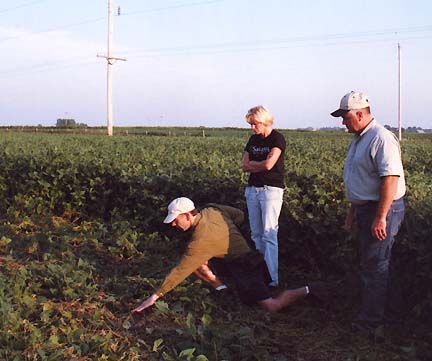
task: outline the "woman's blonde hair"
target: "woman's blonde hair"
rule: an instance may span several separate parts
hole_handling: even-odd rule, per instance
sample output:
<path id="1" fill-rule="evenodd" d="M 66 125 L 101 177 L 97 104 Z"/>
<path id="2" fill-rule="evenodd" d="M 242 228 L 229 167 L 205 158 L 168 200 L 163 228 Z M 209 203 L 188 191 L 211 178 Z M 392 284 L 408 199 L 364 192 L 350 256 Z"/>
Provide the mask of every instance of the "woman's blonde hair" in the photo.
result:
<path id="1" fill-rule="evenodd" d="M 247 123 L 251 124 L 255 122 L 261 123 L 266 126 L 272 125 L 274 120 L 273 116 L 272 115 L 268 109 L 264 106 L 260 105 L 250 108 L 245 117 L 247 122 Z"/>

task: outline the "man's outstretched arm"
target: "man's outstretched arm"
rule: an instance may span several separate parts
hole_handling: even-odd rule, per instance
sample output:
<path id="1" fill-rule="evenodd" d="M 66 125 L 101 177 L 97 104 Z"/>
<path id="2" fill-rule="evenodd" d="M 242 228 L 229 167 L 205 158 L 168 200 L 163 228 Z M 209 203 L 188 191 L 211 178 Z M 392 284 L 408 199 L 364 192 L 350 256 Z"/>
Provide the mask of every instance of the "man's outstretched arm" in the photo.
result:
<path id="1" fill-rule="evenodd" d="M 159 298 L 163 296 L 175 287 L 199 267 L 207 262 L 214 255 L 204 253 L 198 247 L 193 247 L 194 241 L 192 240 L 186 252 L 179 263 L 167 276 L 159 289 L 140 305 L 131 311 L 134 313 L 141 312 L 145 309 L 151 307 Z"/>

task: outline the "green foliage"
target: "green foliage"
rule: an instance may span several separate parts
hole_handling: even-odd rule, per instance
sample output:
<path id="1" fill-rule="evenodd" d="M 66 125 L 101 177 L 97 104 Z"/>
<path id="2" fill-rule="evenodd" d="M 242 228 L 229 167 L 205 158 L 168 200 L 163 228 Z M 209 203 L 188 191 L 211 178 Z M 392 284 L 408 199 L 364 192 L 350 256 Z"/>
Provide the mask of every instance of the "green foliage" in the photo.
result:
<path id="1" fill-rule="evenodd" d="M 179 234 L 162 223 L 168 201 L 180 195 L 191 197 L 199 206 L 214 201 L 246 209 L 243 193 L 247 178 L 240 168 L 240 160 L 247 137 L 247 131 L 228 129 L 205 134 L 185 134 L 188 129 L 172 129 L 170 136 L 108 138 L 100 136 L 32 134 L 2 134 L 0 141 L 0 311 L 0 359 L 9 360 L 247 360 L 361 360 L 378 359 L 425 360 L 432 357 L 427 325 L 432 321 L 432 248 L 430 240 L 430 221 L 432 213 L 431 137 L 411 137 L 402 144 L 408 186 L 406 218 L 395 249 L 395 259 L 404 273 L 404 290 L 409 300 L 410 335 L 390 340 L 382 346 L 364 344 L 365 340 L 351 337 L 347 329 L 357 298 L 353 291 L 326 310 L 309 301 L 274 316 L 240 305 L 235 293 L 222 300 L 192 278 L 185 281 L 141 317 L 132 317 L 128 312 L 153 292 L 181 254 L 188 235 Z M 305 133 L 284 131 L 287 141 L 284 205 L 280 220 L 280 258 L 282 282 L 291 286 L 313 279 L 330 279 L 353 271 L 353 247 L 348 235 L 342 230 L 346 209 L 342 173 L 343 163 L 350 136 L 342 133 Z"/>

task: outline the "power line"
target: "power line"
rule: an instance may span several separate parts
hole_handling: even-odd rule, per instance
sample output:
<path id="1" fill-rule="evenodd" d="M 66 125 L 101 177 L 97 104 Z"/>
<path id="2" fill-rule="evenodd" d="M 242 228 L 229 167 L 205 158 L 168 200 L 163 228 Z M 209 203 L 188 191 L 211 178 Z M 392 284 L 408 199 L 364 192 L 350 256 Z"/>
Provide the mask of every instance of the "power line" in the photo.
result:
<path id="1" fill-rule="evenodd" d="M 432 25 L 421 26 L 405 28 L 396 28 L 365 32 L 329 34 L 321 36 L 305 36 L 277 39 L 271 39 L 259 41 L 243 42 L 234 42 L 200 46 L 190 47 L 177 47 L 139 50 L 136 52 L 147 51 L 167 51 L 206 48 L 225 47 L 250 46 L 255 46 L 261 44 L 312 41 L 323 40 L 328 40 L 334 38 L 352 38 L 368 36 L 380 36 L 392 34 L 396 35 L 403 32 L 413 32 L 432 31 Z M 32 36 L 39 34 L 62 30 L 82 25 L 105 21 L 106 17 L 101 17 L 59 26 L 39 31 L 4 38 L 0 38 L 0 42 Z M 127 12 L 122 11 L 121 16 L 136 15 L 173 9 L 212 4 L 221 2 L 225 0 L 210 0 L 206 1 L 199 1 L 190 3 L 186 3 L 165 7 L 142 10 Z M 0 10 L 0 13 L 11 10 L 33 5 L 47 0 L 36 0 L 8 9 Z"/>
<path id="2" fill-rule="evenodd" d="M 16 72 L 25 71 L 29 71 L 54 66 L 60 64 L 64 64 L 66 60 L 67 61 L 74 59 L 74 58 L 69 58 L 65 59 L 53 61 L 37 64 L 35 64 L 29 67 L 21 68 L 10 69 L 5 71 L 0 71 L 0 77 L 1 75 L 10 74 Z M 85 57 L 75 57 L 76 60 L 77 59 L 82 59 Z"/>
<path id="3" fill-rule="evenodd" d="M 11 71 L 5 71 L 0 73 L 0 79 L 20 77 L 21 76 L 25 76 L 54 71 L 59 70 L 63 70 L 71 67 L 75 67 L 94 64 L 98 64 L 96 60 L 85 60 L 82 57 L 82 61 L 77 61 L 80 59 L 78 57 L 76 62 L 72 62 L 66 63 L 58 62 L 54 62 L 51 64 L 40 64 L 36 66 L 26 68 L 21 70 L 17 69 Z"/>
<path id="4" fill-rule="evenodd" d="M 172 53 L 179 54 L 196 53 L 201 52 L 201 53 L 217 51 L 222 52 L 229 52 L 272 49 L 280 49 L 296 47 L 324 46 L 327 45 L 354 44 L 365 42 L 377 42 L 394 41 L 394 38 L 388 39 L 367 39 L 360 41 L 352 41 L 348 39 L 362 38 L 366 37 L 377 36 L 400 35 L 404 33 L 423 32 L 432 31 L 432 26 L 418 26 L 420 27 L 403 28 L 382 30 L 367 32 L 344 33 L 313 36 L 309 36 L 273 39 L 261 40 L 256 41 L 236 42 L 219 43 L 206 45 L 192 46 L 183 46 L 159 48 L 140 49 L 135 51 L 130 51 L 125 54 L 130 55 L 144 52 L 151 53 L 161 53 L 155 55 L 164 55 Z M 428 38 L 432 35 L 421 37 L 411 37 L 399 38 L 404 40 L 417 39 L 423 39 Z M 323 41 L 331 41 L 334 40 L 349 40 L 349 42 L 327 43 L 323 43 Z M 291 44 L 297 44 L 296 45 L 276 46 L 279 44 Z M 308 41 L 312 44 L 307 44 Z M 146 56 L 153 56 L 151 55 L 143 55 Z"/>
<path id="5" fill-rule="evenodd" d="M 267 50 L 275 50 L 291 48 L 325 46 L 334 46 L 348 44 L 374 43 L 378 42 L 395 41 L 394 39 L 370 39 L 359 41 L 353 41 L 349 39 L 391 36 L 399 36 L 404 33 L 427 32 L 432 31 L 432 25 L 425 25 L 409 27 L 384 29 L 362 32 L 340 33 L 282 38 L 275 38 L 263 40 L 257 40 L 242 42 L 232 42 L 193 46 L 184 46 L 144 49 L 126 52 L 127 55 L 134 54 L 139 54 L 132 56 L 135 58 L 165 56 L 191 55 L 248 52 Z M 45 30 L 13 37 L 0 39 L 1 41 L 65 29 L 86 24 L 104 21 L 106 17 L 101 17 L 55 27 Z M 126 13 L 122 12 L 121 16 L 147 13 L 157 11 L 216 3 L 220 2 L 225 0 L 212 0 L 208 1 L 199 1 L 191 3 L 185 3 L 172 6 L 137 11 Z M 24 70 L 24 72 L 29 72 L 41 70 L 46 72 L 50 67 L 69 66 L 66 64 L 61 64 L 62 60 L 51 63 L 39 64 Z M 430 36 L 412 37 L 399 38 L 399 40 L 424 39 L 430 38 Z M 38 0 L 21 5 L 20 7 L 32 5 L 47 0 Z M 339 40 L 349 40 L 344 42 L 322 43 L 326 41 L 337 41 Z M 0 75 L 12 75 L 10 71 L 2 71 Z M 14 69 L 12 73 L 20 74 L 18 69 Z"/>
<path id="6" fill-rule="evenodd" d="M 279 46 L 268 46 L 243 48 L 219 49 L 211 49 L 199 51 L 189 50 L 191 51 L 183 51 L 148 54 L 136 55 L 128 55 L 128 58 L 133 59 L 144 58 L 161 57 L 180 56 L 203 55 L 229 54 L 266 51 L 273 51 L 297 48 L 318 47 L 326 47 L 348 45 L 363 45 L 371 43 L 376 43 L 389 42 L 396 43 L 397 41 L 393 39 L 379 39 L 375 40 L 363 40 L 347 42 L 335 42 L 315 44 L 303 44 Z M 400 39 L 398 41 L 432 39 L 432 34 L 431 36 L 419 37 L 409 37 Z"/>
<path id="7" fill-rule="evenodd" d="M 68 24 L 30 33 L 8 37 L 0 38 L 0 42 L 8 41 L 36 35 L 70 28 L 82 25 L 94 23 L 102 21 L 106 21 L 106 17 L 99 17 L 101 18 L 96 18 Z M 164 7 L 151 9 L 143 10 L 128 12 L 122 12 L 121 16 L 135 15 L 141 14 L 161 11 L 179 8 L 182 8 L 208 4 L 217 3 L 225 0 L 210 0 L 208 1 L 203 1 L 199 2 L 189 3 L 180 4 L 168 7 Z M 41 2 L 47 0 L 39 0 L 28 4 L 28 6 L 31 4 Z M 115 15 L 116 17 L 120 16 L 120 15 Z"/>
<path id="8" fill-rule="evenodd" d="M 9 37 L 4 38 L 0 38 L 0 42 L 22 38 L 29 37 L 27 36 L 32 36 L 44 33 L 47 33 L 59 30 L 62 30 L 78 26 L 107 20 L 103 17 L 100 18 L 90 19 L 74 23 L 64 25 L 56 27 L 30 33 L 27 33 L 20 35 Z"/>
<path id="9" fill-rule="evenodd" d="M 395 39 L 379 39 L 369 40 L 362 40 L 346 42 L 331 42 L 316 44 L 296 44 L 281 46 L 266 46 L 242 48 L 230 48 L 226 49 L 220 48 L 213 48 L 203 49 L 199 47 L 195 48 L 189 48 L 176 51 L 175 47 L 173 51 L 156 54 L 146 54 L 131 56 L 135 59 L 144 58 L 159 57 L 201 55 L 209 55 L 233 53 L 242 53 L 262 51 L 274 51 L 295 48 L 318 47 L 325 47 L 347 45 L 359 45 L 372 43 L 395 42 Z M 84 56 L 80 56 L 73 58 L 69 58 L 65 60 L 60 60 L 47 63 L 36 64 L 32 66 L 23 69 L 17 68 L 10 70 L 0 72 L 0 78 L 6 78 L 38 73 L 43 73 L 52 70 L 60 70 L 68 67 L 95 64 L 93 61 L 83 61 L 88 57 Z M 415 36 L 400 38 L 399 41 L 416 40 L 430 39 L 432 35 L 428 36 Z"/>
<path id="10" fill-rule="evenodd" d="M 168 10 L 182 8 L 190 7 L 194 6 L 209 5 L 214 3 L 218 3 L 223 1 L 225 0 L 211 0 L 207 1 L 201 1 L 197 2 L 180 4 L 171 6 L 142 10 L 127 12 L 123 12 L 122 10 L 121 16 L 135 15 L 154 12 L 158 12 Z"/>
<path id="11" fill-rule="evenodd" d="M 36 0 L 34 1 L 29 2 L 13 7 L 4 9 L 0 9 L 0 13 L 3 13 L 11 11 L 18 9 L 35 5 L 42 2 L 47 1 L 45 0 Z"/>

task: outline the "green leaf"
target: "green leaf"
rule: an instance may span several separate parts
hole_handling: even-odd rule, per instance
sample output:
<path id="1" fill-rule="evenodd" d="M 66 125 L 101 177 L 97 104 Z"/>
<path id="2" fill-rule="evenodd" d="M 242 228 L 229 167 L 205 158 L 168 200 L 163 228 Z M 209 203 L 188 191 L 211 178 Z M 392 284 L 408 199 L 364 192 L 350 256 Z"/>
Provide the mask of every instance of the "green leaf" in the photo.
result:
<path id="1" fill-rule="evenodd" d="M 207 327 L 211 324 L 212 320 L 211 316 L 209 314 L 205 313 L 205 315 L 204 313 L 201 319 L 203 326 Z"/>
<path id="2" fill-rule="evenodd" d="M 163 340 L 164 339 L 160 338 L 154 341 L 152 350 L 153 352 L 157 352 L 159 348 L 163 342 Z"/>
<path id="3" fill-rule="evenodd" d="M 169 307 L 167 303 L 163 301 L 156 301 L 155 306 L 158 312 L 162 314 L 169 312 Z"/>
<path id="4" fill-rule="evenodd" d="M 186 325 L 191 335 L 191 336 L 195 338 L 196 334 L 197 334 L 197 330 L 195 324 L 195 320 L 194 316 L 190 313 L 188 313 L 186 320 Z"/>
<path id="5" fill-rule="evenodd" d="M 199 356 L 195 357 L 194 361 L 209 361 L 207 357 L 203 355 L 197 355 Z"/>
<path id="6" fill-rule="evenodd" d="M 50 335 L 49 342 L 51 342 L 53 344 L 58 345 L 59 343 L 58 336 L 56 335 L 52 335 L 51 337 Z"/>
<path id="7" fill-rule="evenodd" d="M 31 296 L 28 294 L 24 294 L 22 298 L 23 303 L 24 303 L 27 308 L 32 308 L 36 303 L 36 299 Z"/>
<path id="8" fill-rule="evenodd" d="M 45 358 L 46 354 L 45 354 L 44 350 L 40 349 L 37 351 L 38 355 L 42 358 Z"/>
<path id="9" fill-rule="evenodd" d="M 3 247 L 7 245 L 12 242 L 12 239 L 2 236 L 0 239 L 0 247 Z"/>
<path id="10" fill-rule="evenodd" d="M 80 258 L 79 258 L 78 262 L 77 266 L 78 264 L 78 268 L 80 268 L 84 266 L 84 268 L 87 264 L 87 262 L 86 262 Z"/>
<path id="11" fill-rule="evenodd" d="M 68 319 L 72 319 L 72 313 L 70 311 L 66 310 L 65 310 L 61 312 L 64 317 Z"/>
<path id="12" fill-rule="evenodd" d="M 190 349 L 186 349 L 180 352 L 179 357 L 187 357 L 188 360 L 191 360 L 189 359 L 193 356 L 193 352 L 194 353 L 196 349 L 194 348 L 188 348 Z"/>

